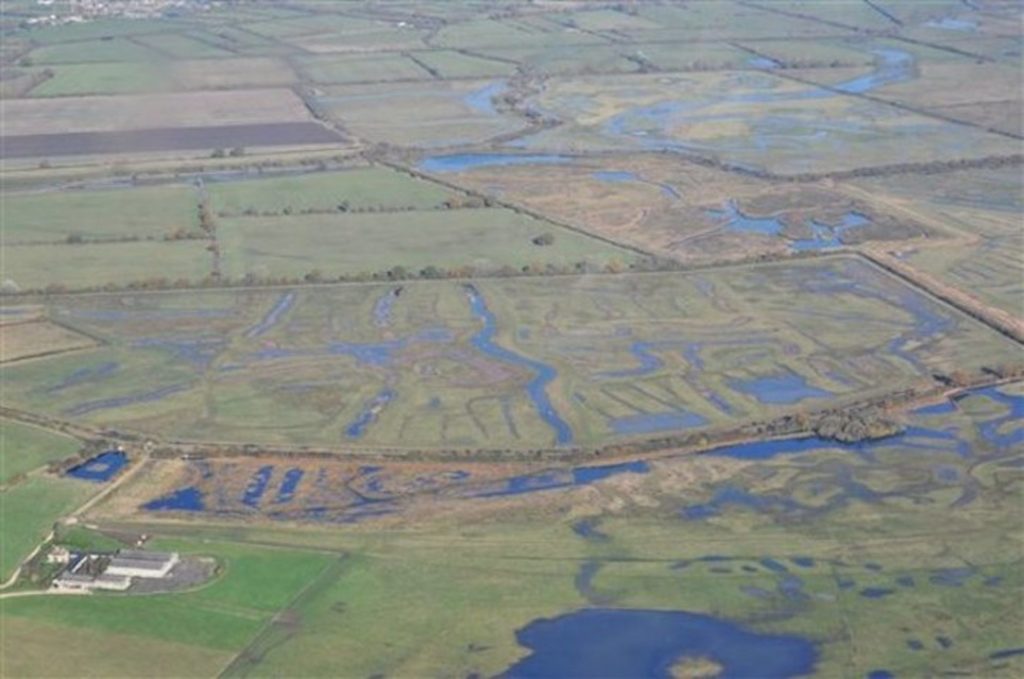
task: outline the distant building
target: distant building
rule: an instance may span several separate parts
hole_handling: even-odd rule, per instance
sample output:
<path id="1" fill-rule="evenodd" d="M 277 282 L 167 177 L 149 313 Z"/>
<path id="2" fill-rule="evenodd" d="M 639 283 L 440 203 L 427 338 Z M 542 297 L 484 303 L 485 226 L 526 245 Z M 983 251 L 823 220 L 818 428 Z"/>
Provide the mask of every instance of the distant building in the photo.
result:
<path id="1" fill-rule="evenodd" d="M 125 549 L 113 554 L 70 554 L 67 560 L 68 566 L 51 584 L 52 589 L 63 591 L 76 591 L 87 592 L 95 590 L 125 591 L 132 585 L 132 578 L 165 578 L 180 560 L 178 553 L 153 552 L 129 549 Z"/>
<path id="2" fill-rule="evenodd" d="M 90 591 L 99 589 L 103 590 L 124 591 L 131 586 L 131 577 L 102 574 L 96 577 L 84 574 L 64 573 L 52 582 L 52 588 L 61 591 Z"/>
<path id="3" fill-rule="evenodd" d="M 175 553 L 152 552 L 126 549 L 120 550 L 116 556 L 112 558 L 104 574 L 146 578 L 160 578 L 166 576 L 179 561 L 179 555 Z"/>
<path id="4" fill-rule="evenodd" d="M 70 551 L 64 547 L 58 546 L 54 546 L 47 554 L 47 563 L 52 563 L 65 564 L 69 563 L 71 556 Z"/>

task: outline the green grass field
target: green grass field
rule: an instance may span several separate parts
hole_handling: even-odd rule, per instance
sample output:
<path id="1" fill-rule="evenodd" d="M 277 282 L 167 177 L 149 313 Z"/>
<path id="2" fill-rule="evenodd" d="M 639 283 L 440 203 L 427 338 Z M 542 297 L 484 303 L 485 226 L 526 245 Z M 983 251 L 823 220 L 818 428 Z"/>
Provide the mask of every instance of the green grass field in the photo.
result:
<path id="1" fill-rule="evenodd" d="M 65 244 L 43 245 L 4 246 L 1 250 L 5 259 L 4 278 L 13 282 L 23 290 L 43 289 L 53 284 L 69 289 L 92 288 L 108 284 L 122 286 L 128 283 L 157 279 L 201 281 L 211 273 L 212 255 L 206 250 L 208 243 L 200 239 L 174 242 L 135 242 L 69 245 Z"/>
<path id="2" fill-rule="evenodd" d="M 99 490 L 100 486 L 91 482 L 45 476 L 31 478 L 0 492 L 0 503 L 4 515 L 0 535 L 0 580 L 6 581 L 23 559 L 28 556 L 50 531 L 55 521 L 83 504 L 88 498 Z"/>
<path id="3" fill-rule="evenodd" d="M 466 98 L 488 83 L 466 81 L 409 83 L 325 86 L 323 95 L 313 99 L 315 108 L 361 137 L 374 141 L 387 141 L 393 144 L 429 148 L 460 144 L 478 143 L 497 135 L 514 131 L 524 126 L 518 119 L 475 110 L 467 103 Z M 416 110 L 416 116 L 405 115 L 410 110 Z"/>
<path id="4" fill-rule="evenodd" d="M 445 201 L 457 197 L 454 193 L 438 185 L 384 167 L 372 167 L 333 172 L 314 173 L 289 177 L 280 177 L 240 182 L 214 183 L 207 187 L 213 212 L 236 216 L 247 212 L 257 214 L 268 212 L 278 214 L 287 209 L 294 213 L 309 209 L 320 211 L 334 210 L 346 202 L 350 209 L 394 209 L 399 208 L 430 209 L 442 206 Z"/>
<path id="5" fill-rule="evenodd" d="M 162 33 L 158 35 L 147 35 L 137 39 L 142 43 L 152 48 L 158 53 L 166 55 L 172 58 L 220 58 L 233 56 L 231 52 L 183 34 Z"/>
<path id="6" fill-rule="evenodd" d="M 512 74 L 515 70 L 515 66 L 509 63 L 465 54 L 452 50 L 431 50 L 414 53 L 415 58 L 423 62 L 440 73 L 446 78 L 467 78 L 499 76 Z"/>
<path id="7" fill-rule="evenodd" d="M 614 259 L 624 262 L 635 259 L 630 253 L 548 223 L 499 208 L 483 208 L 382 213 L 340 214 L 281 217 L 244 217 L 220 220 L 218 231 L 225 274 L 235 279 L 251 274 L 263 277 L 284 276 L 295 277 L 316 270 L 327 276 L 382 272 L 399 266 L 415 272 L 430 265 L 446 270 L 466 266 L 484 271 L 496 270 L 504 266 L 555 265 L 570 266 L 579 261 L 587 261 L 599 266 Z M 554 233 L 554 244 L 538 247 L 531 239 L 546 233 Z"/>
<path id="8" fill-rule="evenodd" d="M 71 646 L 60 660 L 67 667 L 73 658 L 85 664 L 91 673 L 118 672 L 151 674 L 147 668 L 154 657 L 173 656 L 156 671 L 169 677 L 188 667 L 186 674 L 216 674 L 266 623 L 270 616 L 287 605 L 309 581 L 315 578 L 335 557 L 308 552 L 222 544 L 208 544 L 185 541 L 160 545 L 187 553 L 212 554 L 220 559 L 223 571 L 215 582 L 192 593 L 140 597 L 120 596 L 26 598 L 4 602 L 5 625 L 10 619 L 14 634 L 4 637 L 4 657 L 9 667 L 31 667 L 39 650 L 38 644 L 18 642 L 38 634 L 40 630 L 69 631 Z M 111 655 L 123 642 L 130 650 L 123 649 Z"/>
<path id="9" fill-rule="evenodd" d="M 314 83 L 331 84 L 412 79 L 427 80 L 431 78 L 430 73 L 402 54 L 386 54 L 384 55 L 352 57 L 325 55 L 307 57 L 298 62 L 298 70 L 306 78 Z"/>
<path id="10" fill-rule="evenodd" d="M 31 96 L 41 97 L 81 95 L 130 94 L 163 90 L 170 86 L 170 79 L 163 66 L 155 62 L 135 62 L 69 64 L 55 65 L 48 68 L 54 72 L 54 76 L 31 90 Z"/>
<path id="11" fill-rule="evenodd" d="M 51 461 L 63 459 L 73 455 L 79 448 L 79 443 L 72 438 L 15 421 L 0 419 L 0 475 L 0 483 L 4 483 L 13 477 L 40 467 Z"/>
<path id="12" fill-rule="evenodd" d="M 28 58 L 36 65 L 55 64 L 79 64 L 87 62 L 142 62 L 156 59 L 159 55 L 152 50 L 123 38 L 102 39 L 81 42 L 47 45 L 31 51 Z"/>
<path id="13" fill-rule="evenodd" d="M 4 245 L 47 242 L 60 243 L 75 235 L 86 241 L 128 237 L 144 238 L 169 236 L 180 230 L 193 235 L 198 231 L 198 209 L 199 197 L 194 187 L 177 185 L 125 189 L 23 193 L 9 193 L 4 195 Z"/>

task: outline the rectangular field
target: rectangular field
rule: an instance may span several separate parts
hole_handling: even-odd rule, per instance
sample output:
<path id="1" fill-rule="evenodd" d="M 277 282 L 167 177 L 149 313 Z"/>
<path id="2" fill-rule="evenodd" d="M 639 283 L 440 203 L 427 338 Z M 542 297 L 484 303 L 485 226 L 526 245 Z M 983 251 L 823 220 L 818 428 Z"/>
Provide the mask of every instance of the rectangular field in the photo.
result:
<path id="1" fill-rule="evenodd" d="M 117 132 L 182 127 L 200 127 L 298 122 L 310 122 L 311 118 L 301 99 L 288 89 L 255 89 L 249 90 L 136 95 L 67 97 L 40 99 L 7 100 L 0 102 L 0 112 L 5 122 L 3 136 L 10 137 L 25 135 L 62 134 L 81 132 Z"/>
<path id="2" fill-rule="evenodd" d="M 198 213 L 199 195 L 194 187 L 180 185 L 107 190 L 54 191 L 29 193 L 4 193 L 3 244 L 7 246 L 28 243 L 65 242 L 71 239 L 88 241 L 123 238 L 168 237 L 180 232 L 194 235 L 198 230 Z"/>
<path id="3" fill-rule="evenodd" d="M 237 182 L 212 183 L 207 186 L 211 207 L 216 214 L 225 216 L 262 215 L 296 214 L 306 211 L 422 209 L 437 209 L 449 200 L 459 200 L 460 196 L 436 184 L 385 167 L 370 167 L 346 170 L 339 172 L 322 172 Z"/>
<path id="4" fill-rule="evenodd" d="M 127 283 L 161 279 L 166 283 L 181 279 L 196 281 L 204 279 L 211 273 L 212 256 L 207 250 L 209 243 L 202 239 L 170 242 L 150 241 L 92 244 L 15 245 L 1 247 L 4 258 L 4 278 L 23 290 L 41 290 L 51 286 L 64 289 L 97 288 L 107 284 L 122 285 Z"/>
<path id="5" fill-rule="evenodd" d="M 501 115 L 491 103 L 490 93 L 495 92 L 494 83 L 466 81 L 432 82 L 418 83 L 325 86 L 323 95 L 313 98 L 315 108 L 331 119 L 338 121 L 357 135 L 372 140 L 427 148 L 479 142 L 497 135 L 514 131 L 523 126 L 522 121 L 514 117 Z M 406 115 L 409 110 L 416 110 L 416 116 Z"/>
<path id="6" fill-rule="evenodd" d="M 289 216 L 220 218 L 218 232 L 225 275 L 238 279 L 246 275 L 300 277 L 315 270 L 329 277 L 341 274 L 381 273 L 398 266 L 414 272 L 430 265 L 444 271 L 463 270 L 496 271 L 504 267 L 571 267 L 582 261 L 598 268 L 614 260 L 624 263 L 635 260 L 633 253 L 542 221 L 500 208 L 468 208 L 447 210 L 341 213 Z M 550 233 L 554 241 L 549 245 L 536 244 L 532 240 Z"/>
<path id="7" fill-rule="evenodd" d="M 343 144 L 343 139 L 325 126 L 312 122 L 273 123 L 159 128 L 135 130 L 22 135 L 0 137 L 0 158 L 56 157 L 173 151 L 191 151 L 211 153 L 218 149 L 283 147 L 288 146 L 294 147 Z"/>
<path id="8" fill-rule="evenodd" d="M 881 394 L 931 381 L 933 373 L 972 370 L 1014 359 L 1018 349 L 1006 338 L 923 295 L 856 258 L 835 257 L 797 263 L 737 267 L 697 273 L 485 280 L 469 286 L 453 281 L 341 286 L 295 291 L 200 292 L 83 297 L 54 302 L 50 311 L 65 322 L 108 338 L 111 346 L 90 354 L 59 357 L 5 369 L 6 404 L 64 417 L 170 437 L 339 447 L 528 448 L 558 444 L 588 446 L 641 436 L 690 431 Z M 87 367 L 86 376 L 61 389 L 45 391 Z"/>

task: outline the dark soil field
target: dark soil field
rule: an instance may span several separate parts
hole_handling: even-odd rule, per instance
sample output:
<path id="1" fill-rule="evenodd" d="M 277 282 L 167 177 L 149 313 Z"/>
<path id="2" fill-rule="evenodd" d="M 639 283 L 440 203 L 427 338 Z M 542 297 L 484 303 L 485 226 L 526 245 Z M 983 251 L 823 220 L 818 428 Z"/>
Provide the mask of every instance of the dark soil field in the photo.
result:
<path id="1" fill-rule="evenodd" d="M 0 158 L 45 157 L 174 151 L 179 150 L 228 149 L 239 147 L 305 146 L 342 143 L 343 139 L 335 132 L 318 123 L 308 122 L 285 122 L 281 123 L 128 130 L 113 132 L 85 132 L 0 136 Z"/>

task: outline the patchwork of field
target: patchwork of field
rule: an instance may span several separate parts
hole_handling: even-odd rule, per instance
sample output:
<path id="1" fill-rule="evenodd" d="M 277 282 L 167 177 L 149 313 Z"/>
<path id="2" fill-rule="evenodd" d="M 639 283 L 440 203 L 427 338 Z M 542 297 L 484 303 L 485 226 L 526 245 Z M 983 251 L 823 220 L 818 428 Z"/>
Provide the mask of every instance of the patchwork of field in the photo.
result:
<path id="1" fill-rule="evenodd" d="M 0 244 L 0 510 L 0 674 L 15 676 L 823 676 L 827 677 L 1024 676 L 1024 570 L 1019 531 L 1024 514 L 1024 393 L 1020 343 L 1011 339 L 1024 294 L 1021 170 L 1021 5 L 1001 0 L 785 0 L 591 3 L 539 0 L 492 3 L 448 0 L 78 3 L 7 0 L 0 9 L 0 147 L 3 214 Z M 44 539 L 80 552 L 138 545 L 216 560 L 216 570 L 175 593 L 54 596 L 39 591 L 59 569 L 37 548 Z M 53 464 L 121 445 L 74 468 L 50 473 Z M 56 22 L 50 14 L 151 14 Z M 935 403 L 898 406 L 907 390 L 935 395 Z"/>
<path id="2" fill-rule="evenodd" d="M 166 438 L 357 448 L 529 448 L 562 445 L 596 446 L 615 439 L 702 428 L 891 391 L 930 379 L 931 373 L 976 369 L 1014 359 L 1017 349 L 1002 336 L 931 300 L 855 258 L 841 257 L 795 264 L 754 266 L 699 273 L 560 278 L 557 287 L 542 279 L 490 280 L 467 284 L 445 281 L 295 290 L 80 297 L 51 306 L 52 317 L 107 340 L 108 347 L 89 353 L 5 368 L 6 404 L 102 426 L 150 432 Z M 856 322 L 858 334 L 844 331 Z"/>
<path id="3" fill-rule="evenodd" d="M 946 232 L 902 214 L 897 216 L 869 195 L 850 196 L 839 187 L 776 185 L 756 178 L 739 176 L 657 155 L 616 155 L 613 159 L 560 156 L 523 156 L 524 163 L 508 162 L 517 156 L 491 157 L 483 154 L 450 157 L 449 163 L 435 157 L 421 162 L 420 169 L 547 215 L 609 239 L 680 260 L 694 262 L 740 259 L 762 254 L 852 246 L 869 241 L 895 241 L 941 235 Z"/>

